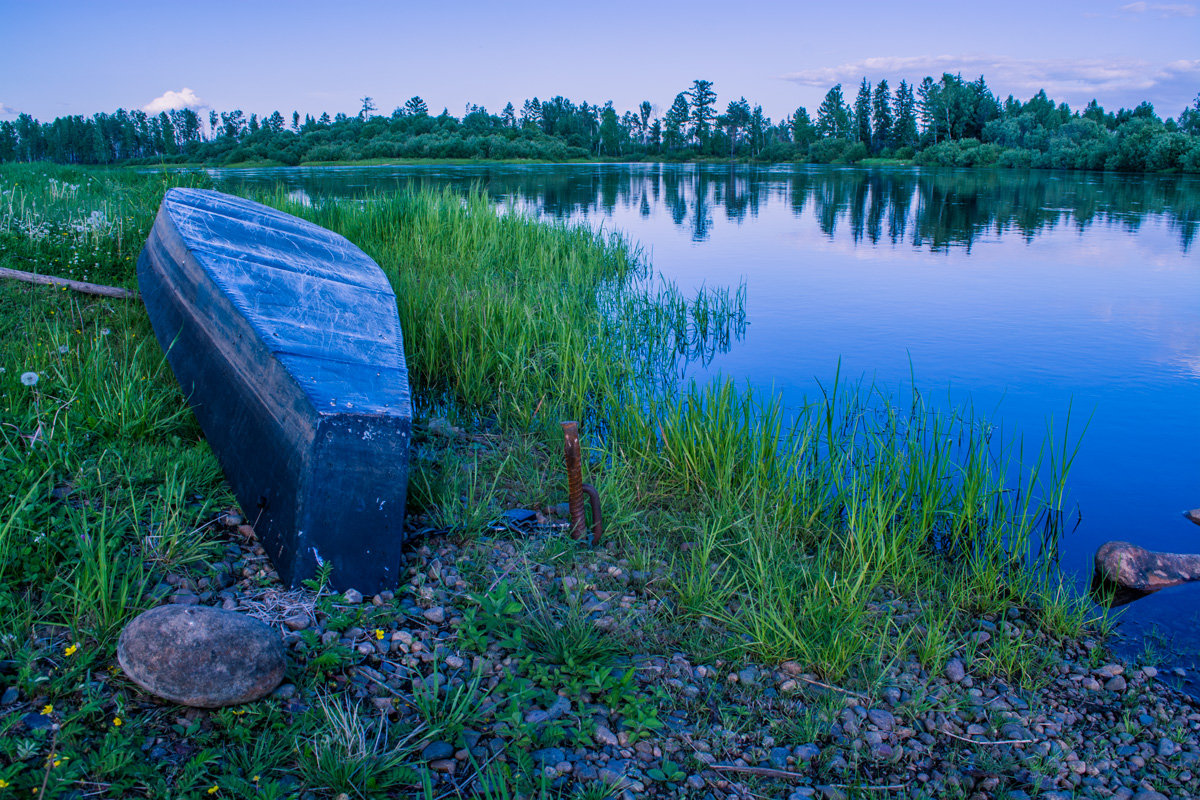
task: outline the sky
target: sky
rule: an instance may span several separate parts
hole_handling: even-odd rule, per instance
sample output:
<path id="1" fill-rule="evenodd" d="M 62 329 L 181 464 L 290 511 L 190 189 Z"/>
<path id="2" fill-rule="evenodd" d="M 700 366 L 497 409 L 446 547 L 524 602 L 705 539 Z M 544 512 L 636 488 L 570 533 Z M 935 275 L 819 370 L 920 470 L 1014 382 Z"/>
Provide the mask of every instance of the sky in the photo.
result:
<path id="1" fill-rule="evenodd" d="M 1162 117 L 1176 116 L 1200 94 L 1200 0 L 1145 2 L 1118 0 L 1011 2 L 761 2 L 757 0 L 573 3 L 560 0 L 472 0 L 408 2 L 207 0 L 189 3 L 0 0 L 0 120 L 25 112 L 45 122 L 59 116 L 141 108 L 152 111 L 188 106 L 202 112 L 241 109 L 246 113 L 357 114 L 365 96 L 384 114 L 419 94 L 435 114 L 445 108 L 460 118 L 470 102 L 498 114 L 509 100 L 519 110 L 525 98 L 562 95 L 576 102 L 613 102 L 620 112 L 649 100 L 660 116 L 696 78 L 713 81 L 719 108 L 743 96 L 777 121 L 804 105 L 813 116 L 828 88 L 840 82 L 851 101 L 861 80 L 918 83 L 926 75 L 957 72 L 970 81 L 983 74 L 996 96 L 1027 99 L 1040 89 L 1078 109 L 1095 97 L 1108 111 L 1149 100 Z"/>

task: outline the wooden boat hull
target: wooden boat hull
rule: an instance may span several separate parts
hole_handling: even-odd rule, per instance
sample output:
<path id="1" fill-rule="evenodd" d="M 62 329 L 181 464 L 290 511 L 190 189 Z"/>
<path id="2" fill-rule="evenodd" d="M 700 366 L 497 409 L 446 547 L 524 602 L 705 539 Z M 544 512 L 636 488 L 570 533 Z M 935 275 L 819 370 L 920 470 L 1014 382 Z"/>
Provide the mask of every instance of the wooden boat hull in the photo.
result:
<path id="1" fill-rule="evenodd" d="M 397 585 L 400 576 L 412 411 L 403 346 L 394 293 L 378 265 L 342 236 L 263 205 L 215 192 L 173 188 L 166 195 L 138 263 L 139 286 L 157 338 L 239 502 L 285 583 L 295 586 L 329 563 L 333 587 L 371 593 Z"/>

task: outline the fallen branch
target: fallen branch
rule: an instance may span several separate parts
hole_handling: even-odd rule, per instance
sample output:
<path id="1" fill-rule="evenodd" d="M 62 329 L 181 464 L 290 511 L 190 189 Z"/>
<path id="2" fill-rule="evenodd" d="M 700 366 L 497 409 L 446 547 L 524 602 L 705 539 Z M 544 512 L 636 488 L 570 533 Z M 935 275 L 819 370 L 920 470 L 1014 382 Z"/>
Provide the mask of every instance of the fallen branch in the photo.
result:
<path id="1" fill-rule="evenodd" d="M 817 680 L 805 677 L 802 675 L 798 675 L 793 678 L 830 691 L 837 692 L 863 700 L 867 699 L 866 695 L 850 690 L 824 683 Z"/>
<path id="2" fill-rule="evenodd" d="M 945 730 L 940 730 L 939 732 L 952 738 L 969 743 L 979 745 L 1000 745 L 1023 744 L 1032 743 L 1036 741 L 1035 739 L 986 740 L 974 739 L 955 734 Z"/>
<path id="3" fill-rule="evenodd" d="M 809 777 L 805 774 L 769 768 L 759 767 L 741 767 L 734 765 L 723 765 L 713 764 L 706 767 L 709 769 L 725 772 L 735 772 L 760 776 L 765 777 L 795 779 L 801 779 Z"/>
<path id="4" fill-rule="evenodd" d="M 761 767 L 741 767 L 734 765 L 724 765 L 712 764 L 705 768 L 723 772 L 734 772 L 772 778 L 795 779 L 808 779 L 808 774 Z M 863 790 L 892 791 L 905 788 L 906 784 L 890 785 L 856 785 L 829 784 L 835 788 L 844 789 L 853 788 Z"/>
<path id="5" fill-rule="evenodd" d="M 79 281 L 0 267 L 0 278 L 8 278 L 34 284 L 57 286 L 62 286 L 82 293 L 124 299 L 139 299 L 138 293 L 127 289 Z"/>

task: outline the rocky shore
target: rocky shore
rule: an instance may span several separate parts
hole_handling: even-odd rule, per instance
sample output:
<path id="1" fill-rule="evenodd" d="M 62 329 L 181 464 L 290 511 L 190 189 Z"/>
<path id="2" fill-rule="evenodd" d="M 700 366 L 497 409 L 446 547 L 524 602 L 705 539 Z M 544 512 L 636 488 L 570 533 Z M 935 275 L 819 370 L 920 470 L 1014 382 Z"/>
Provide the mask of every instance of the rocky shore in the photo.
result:
<path id="1" fill-rule="evenodd" d="M 158 587 L 163 602 L 212 605 L 253 615 L 278 629 L 293 660 L 310 662 L 322 648 L 344 654 L 340 667 L 329 672 L 329 686 L 395 725 L 425 731 L 416 759 L 428 767 L 436 797 L 495 791 L 488 781 L 520 769 L 559 796 L 586 788 L 589 797 L 802 798 L 896 797 L 1033 798 L 1186 798 L 1200 794 L 1200 707 L 1156 679 L 1157 669 L 1112 661 L 1098 641 L 1056 642 L 1034 629 L 1017 608 L 1000 618 L 983 616 L 935 675 L 915 662 L 888 664 L 878 685 L 863 691 L 830 683 L 793 662 L 767 665 L 657 651 L 655 629 L 673 614 L 663 565 L 628 563 L 605 549 L 574 548 L 550 516 L 536 515 L 542 526 L 510 527 L 492 537 L 460 542 L 427 530 L 410 552 L 406 583 L 399 591 L 365 598 L 353 590 L 337 596 L 280 589 L 250 529 L 228 516 L 230 544 L 210 576 L 196 581 L 174 575 Z M 576 643 L 613 644 L 588 663 L 556 666 L 541 656 L 562 642 L 514 637 L 512 629 L 539 612 L 561 632 L 580 619 L 602 634 Z M 1015 648 L 1045 670 L 1016 684 L 976 665 L 995 662 L 994 648 Z M 314 690 L 287 681 L 268 699 L 294 715 L 315 703 Z M 896 625 L 912 624 L 904 599 L 887 598 Z M 446 715 L 440 733 L 430 716 L 431 703 Z M 521 594 L 538 598 L 538 608 L 510 601 Z M 191 710 L 187 718 L 202 723 L 208 711 Z"/>

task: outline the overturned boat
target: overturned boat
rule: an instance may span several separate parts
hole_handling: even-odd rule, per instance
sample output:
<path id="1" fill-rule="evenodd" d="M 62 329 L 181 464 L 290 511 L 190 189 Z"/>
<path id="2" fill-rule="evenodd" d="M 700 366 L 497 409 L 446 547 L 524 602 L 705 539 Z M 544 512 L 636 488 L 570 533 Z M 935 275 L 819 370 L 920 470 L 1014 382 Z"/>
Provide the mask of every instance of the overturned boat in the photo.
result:
<path id="1" fill-rule="evenodd" d="M 167 192 L 138 263 L 138 283 L 157 338 L 239 502 L 284 582 L 294 586 L 329 564 L 331 585 L 371 593 L 397 585 L 401 566 L 412 411 L 401 329 L 394 292 L 379 266 L 343 236 L 261 204 L 212 191 L 174 188 Z"/>

